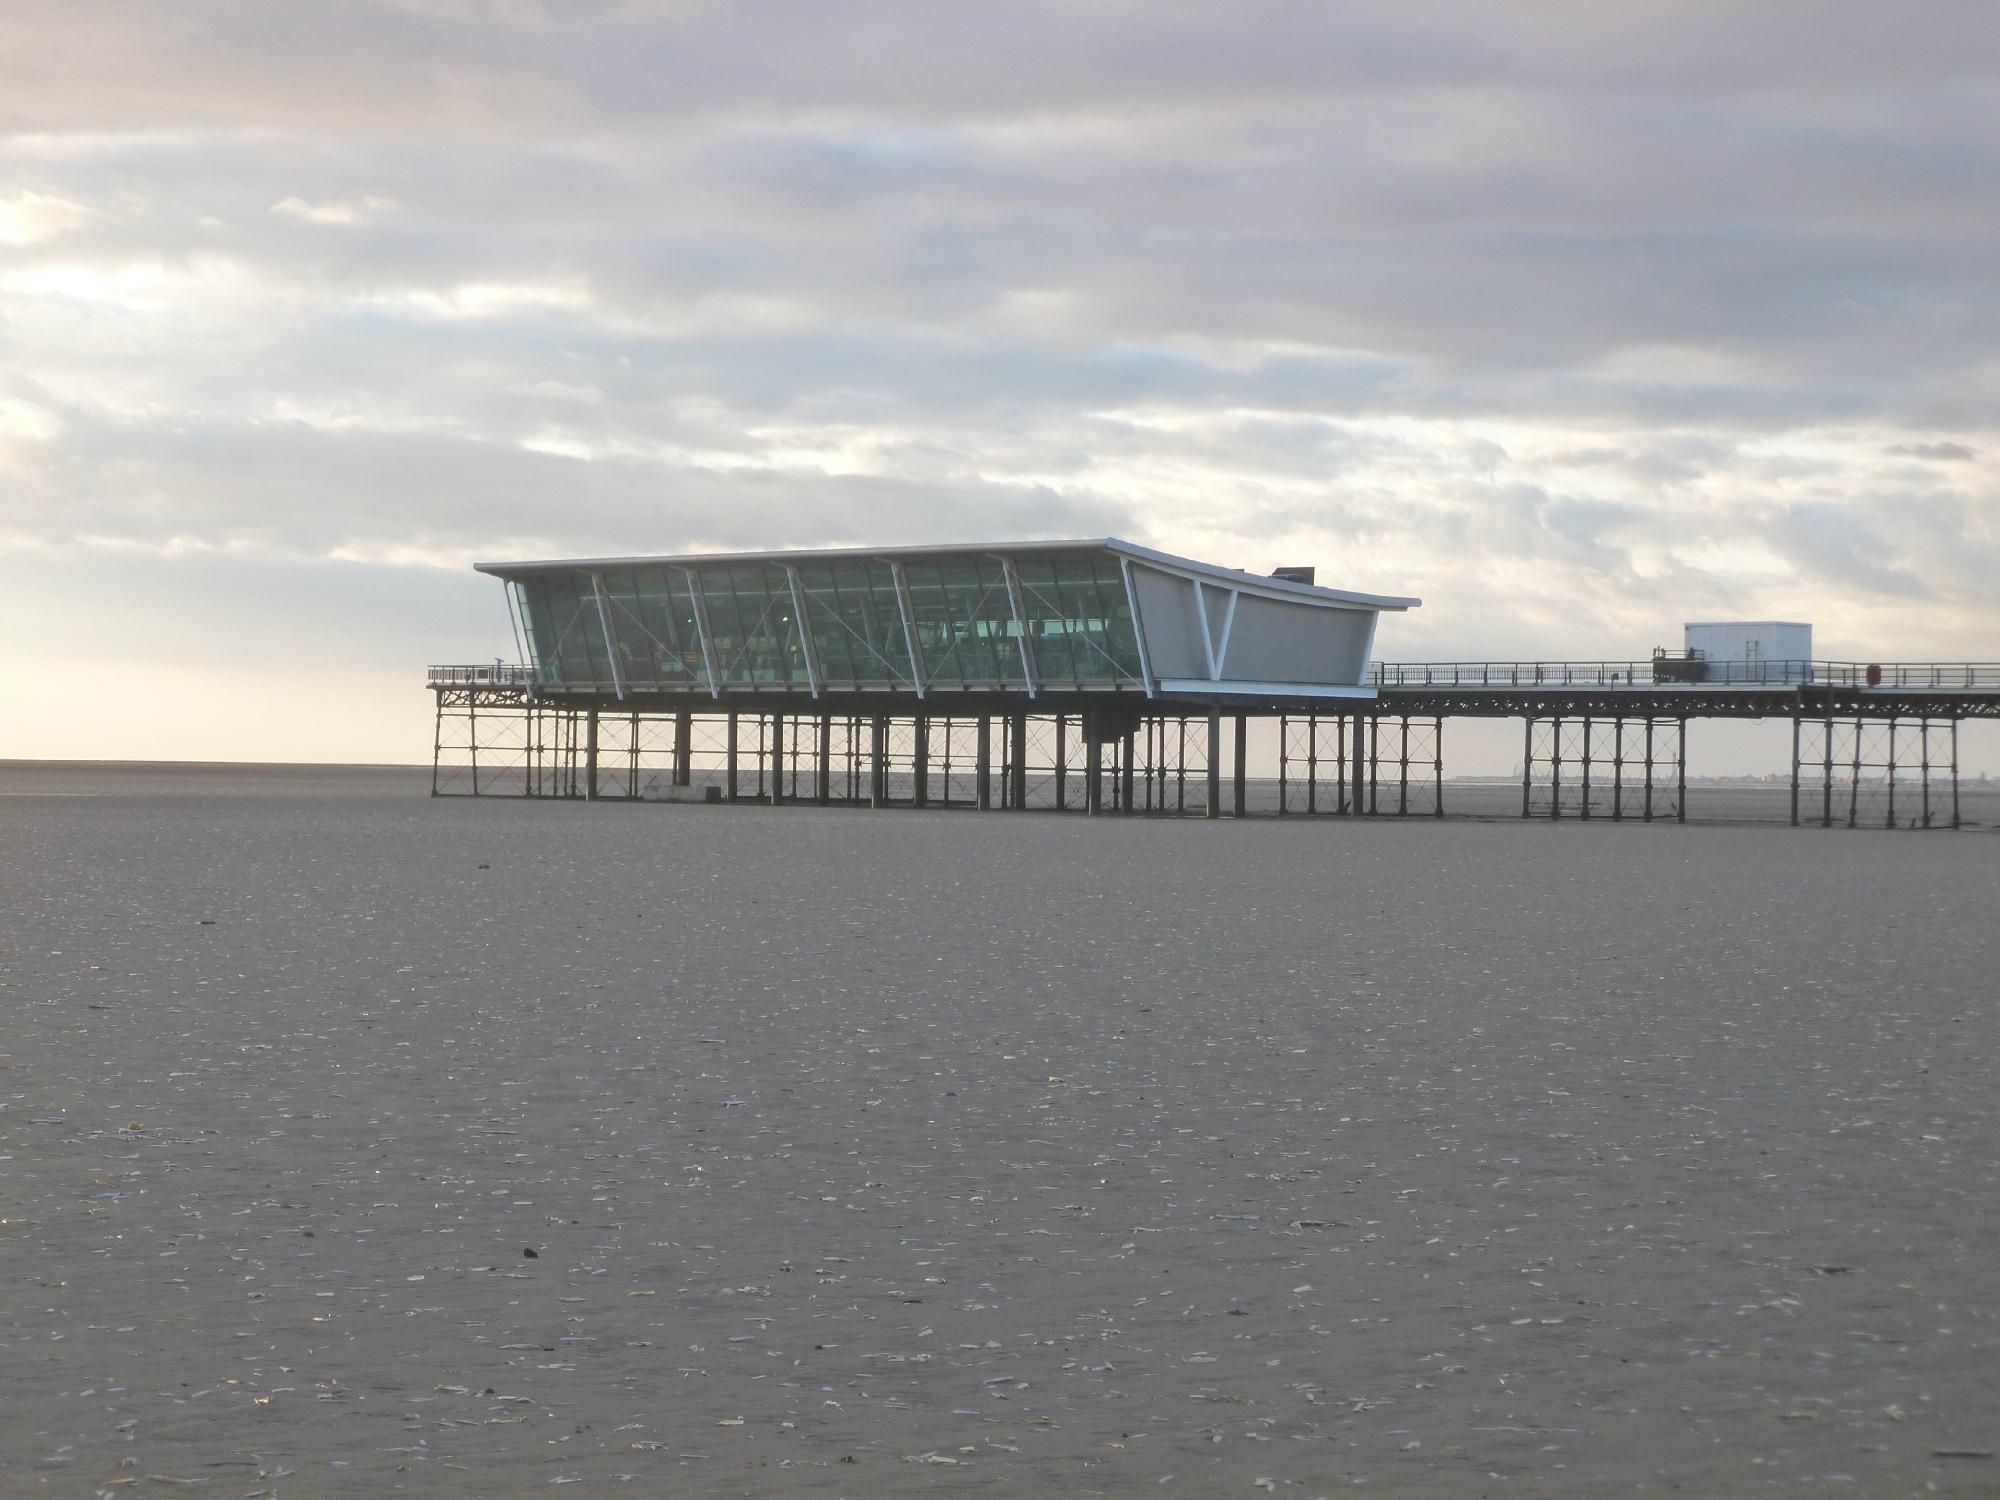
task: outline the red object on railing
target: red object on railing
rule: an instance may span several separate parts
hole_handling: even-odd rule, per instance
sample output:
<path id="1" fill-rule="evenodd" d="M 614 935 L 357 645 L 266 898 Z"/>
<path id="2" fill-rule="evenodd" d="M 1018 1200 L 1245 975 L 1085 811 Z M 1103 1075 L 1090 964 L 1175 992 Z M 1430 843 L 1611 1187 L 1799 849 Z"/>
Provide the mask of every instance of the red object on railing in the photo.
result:
<path id="1" fill-rule="evenodd" d="M 1869 664 L 1866 669 L 1866 682 L 1869 687 L 1877 687 L 1881 685 L 1883 676 L 1882 667 L 1878 664 Z"/>

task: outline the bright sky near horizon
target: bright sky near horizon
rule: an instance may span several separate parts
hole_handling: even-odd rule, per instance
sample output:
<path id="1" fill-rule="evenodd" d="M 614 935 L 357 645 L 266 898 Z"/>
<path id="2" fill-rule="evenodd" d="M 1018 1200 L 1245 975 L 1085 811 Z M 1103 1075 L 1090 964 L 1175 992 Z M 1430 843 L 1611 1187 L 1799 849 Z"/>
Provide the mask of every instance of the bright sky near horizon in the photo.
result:
<path id="1" fill-rule="evenodd" d="M 430 736 L 424 664 L 513 654 L 499 586 L 467 571 L 474 558 L 1113 534 L 1229 565 L 1317 564 L 1322 581 L 1426 598 L 1382 631 L 1386 658 L 1641 657 L 1693 618 L 1810 619 L 1823 657 L 2000 660 L 2000 7 L 1989 0 L 1689 0 L 1535 5 L 1091 0 L 938 3 L 343 0 L 69 0 L 0 10 L 0 756 L 423 760 Z"/>

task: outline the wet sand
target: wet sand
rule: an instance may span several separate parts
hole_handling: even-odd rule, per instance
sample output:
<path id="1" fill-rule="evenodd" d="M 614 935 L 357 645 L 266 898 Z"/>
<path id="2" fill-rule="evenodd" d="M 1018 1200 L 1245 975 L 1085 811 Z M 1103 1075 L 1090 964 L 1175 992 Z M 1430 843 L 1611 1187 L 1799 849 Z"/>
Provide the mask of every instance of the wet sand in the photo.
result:
<path id="1" fill-rule="evenodd" d="M 1417 821 L 1212 824 L 1022 815 L 430 801 L 425 773 L 6 768 L 0 784 L 0 1494 L 258 1494 L 1296 1494 L 1485 1495 L 1995 1492 L 2000 1444 L 2000 1110 L 1995 1091 L 1995 835 Z"/>

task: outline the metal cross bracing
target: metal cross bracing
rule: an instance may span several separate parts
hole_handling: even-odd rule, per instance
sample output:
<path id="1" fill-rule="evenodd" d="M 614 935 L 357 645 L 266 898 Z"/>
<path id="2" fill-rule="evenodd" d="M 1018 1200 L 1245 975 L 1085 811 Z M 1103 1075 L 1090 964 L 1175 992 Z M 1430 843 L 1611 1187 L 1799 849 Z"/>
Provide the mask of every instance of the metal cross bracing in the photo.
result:
<path id="1" fill-rule="evenodd" d="M 1685 822 L 1685 720 L 1681 718 L 1533 719 L 1526 720 L 1522 774 L 1522 817 L 1533 817 Z"/>
<path id="2" fill-rule="evenodd" d="M 683 800 L 752 801 L 1204 814 L 1210 809 L 1207 720 L 1184 716 L 1148 716 L 1109 723 L 1078 714 L 890 715 L 648 712 L 618 707 L 581 708 L 503 690 L 452 687 L 438 693 L 432 794 L 597 800 Z"/>
<path id="3" fill-rule="evenodd" d="M 1246 715 L 1000 712 L 915 716 L 845 713 L 699 712 L 553 701 L 509 687 L 470 683 L 437 690 L 433 794 L 568 799 L 767 801 L 1221 816 L 1247 814 Z M 1960 826 L 1956 716 L 1851 717 L 1823 714 L 1793 718 L 1791 822 L 1826 826 L 1948 828 Z M 1522 817 L 1686 822 L 1685 716 L 1534 716 L 1526 719 L 1520 793 Z M 1442 715 L 1273 714 L 1278 719 L 1277 812 L 1313 815 L 1443 815 Z"/>
<path id="4" fill-rule="evenodd" d="M 1791 788 L 1792 825 L 1936 829 L 1961 827 L 1958 769 L 1958 720 L 1845 718 L 1794 719 Z"/>
<path id="5" fill-rule="evenodd" d="M 1434 816 L 1444 814 L 1441 716 L 1357 715 L 1288 715 L 1281 718 L 1278 795 L 1280 814 Z"/>

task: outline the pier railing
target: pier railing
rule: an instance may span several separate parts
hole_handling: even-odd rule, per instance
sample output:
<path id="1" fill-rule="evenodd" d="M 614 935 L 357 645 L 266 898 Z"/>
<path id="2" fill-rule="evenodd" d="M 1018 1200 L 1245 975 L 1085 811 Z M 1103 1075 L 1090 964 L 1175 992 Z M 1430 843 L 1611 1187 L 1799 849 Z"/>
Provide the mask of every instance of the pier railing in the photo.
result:
<path id="1" fill-rule="evenodd" d="M 1671 656 L 1637 661 L 1614 662 L 1524 661 L 1492 662 L 1376 663 L 1372 681 L 1376 687 L 1481 687 L 1510 688 L 1548 686 L 1598 687 L 1813 686 L 1942 690 L 2000 690 L 2000 663 L 1878 663 L 1787 661 L 1726 662 Z"/>
<path id="2" fill-rule="evenodd" d="M 488 687 L 526 689 L 534 686 L 534 672 L 531 666 L 495 662 L 475 665 L 431 665 L 427 672 L 428 685 L 435 687 Z"/>
<path id="3" fill-rule="evenodd" d="M 1374 687 L 1472 687 L 1513 688 L 1553 686 L 1585 688 L 1650 687 L 1784 687 L 1807 686 L 1945 691 L 2000 691 L 2000 663 L 1867 663 L 1792 661 L 1725 662 L 1670 656 L 1637 661 L 1513 661 L 1374 664 L 1371 679 Z M 434 687 L 485 687 L 524 690 L 535 687 L 534 669 L 526 664 L 495 663 L 429 666 L 427 683 Z"/>

